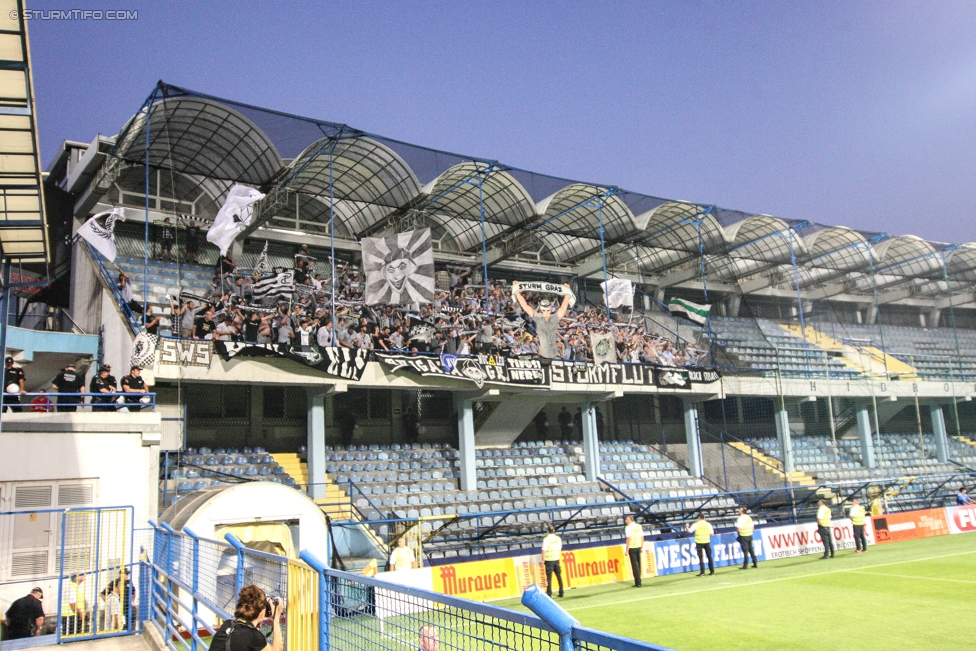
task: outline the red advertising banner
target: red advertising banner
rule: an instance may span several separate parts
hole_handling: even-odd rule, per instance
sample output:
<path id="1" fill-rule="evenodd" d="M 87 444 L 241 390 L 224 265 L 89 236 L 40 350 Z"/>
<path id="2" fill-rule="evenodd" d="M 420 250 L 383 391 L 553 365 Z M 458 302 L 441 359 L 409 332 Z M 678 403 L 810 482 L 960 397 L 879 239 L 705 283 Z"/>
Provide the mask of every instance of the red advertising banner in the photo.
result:
<path id="1" fill-rule="evenodd" d="M 881 544 L 945 535 L 950 533 L 946 510 L 945 508 L 912 511 L 891 513 L 887 515 L 872 518 L 874 526 L 876 543 Z"/>

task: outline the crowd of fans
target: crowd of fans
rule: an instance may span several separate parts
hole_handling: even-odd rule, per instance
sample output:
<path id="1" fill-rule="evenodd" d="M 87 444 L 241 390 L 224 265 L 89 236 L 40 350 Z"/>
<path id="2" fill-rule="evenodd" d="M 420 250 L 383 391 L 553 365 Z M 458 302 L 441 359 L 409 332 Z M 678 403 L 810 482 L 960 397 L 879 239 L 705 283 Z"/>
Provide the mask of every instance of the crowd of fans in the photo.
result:
<path id="1" fill-rule="evenodd" d="M 339 346 L 379 351 L 459 354 L 499 354 L 505 356 L 540 356 L 539 337 L 531 315 L 520 305 L 507 281 L 493 280 L 486 286 L 469 283 L 470 268 L 447 267 L 447 287 L 437 281 L 433 300 L 430 304 L 398 305 L 368 305 L 364 304 L 365 277 L 359 265 L 337 261 L 334 303 L 336 323 L 332 322 L 333 286 L 329 262 L 323 271 L 304 245 L 294 256 L 293 291 L 255 296 L 255 285 L 268 277 L 269 270 L 240 268 L 230 256 L 219 257 L 211 283 L 200 293 L 169 297 L 173 335 L 185 338 L 302 345 Z M 557 358 L 593 361 L 591 333 L 607 333 L 615 341 L 617 361 L 672 366 L 696 366 L 705 363 L 706 353 L 692 344 L 676 345 L 673 341 L 647 331 L 643 319 L 618 310 L 609 319 L 606 307 L 580 304 L 568 310 L 558 324 Z M 158 333 L 159 317 L 147 309 L 147 331 Z M 537 305 L 545 296 L 522 294 L 528 304 Z"/>

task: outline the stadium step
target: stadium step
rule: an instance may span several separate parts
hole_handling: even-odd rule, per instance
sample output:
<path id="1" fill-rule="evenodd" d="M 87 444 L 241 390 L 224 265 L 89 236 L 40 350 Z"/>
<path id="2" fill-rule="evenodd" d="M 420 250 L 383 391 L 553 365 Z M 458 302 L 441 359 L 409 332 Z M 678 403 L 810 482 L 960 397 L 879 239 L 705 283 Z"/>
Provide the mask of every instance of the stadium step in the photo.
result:
<path id="1" fill-rule="evenodd" d="M 834 354 L 834 358 L 860 373 L 871 375 L 891 375 L 892 379 L 907 380 L 918 380 L 918 373 L 916 369 L 908 364 L 872 346 L 851 346 L 825 334 L 812 326 L 807 326 L 805 330 L 794 324 L 787 325 L 778 324 L 793 335 L 803 338 L 808 342 Z"/>
<path id="2" fill-rule="evenodd" d="M 296 453 L 275 453 L 271 455 L 279 465 L 283 467 L 286 473 L 294 479 L 299 484 L 304 485 L 308 485 L 308 475 L 306 462 L 300 459 Z"/>
<path id="3" fill-rule="evenodd" d="M 965 436 L 960 435 L 960 436 L 953 437 L 959 441 L 975 448 L 976 448 L 976 441 Z"/>
<path id="4" fill-rule="evenodd" d="M 729 445 L 745 453 L 761 463 L 761 467 L 768 473 L 782 479 L 788 478 L 792 484 L 804 486 L 815 486 L 817 483 L 813 477 L 804 472 L 795 470 L 789 473 L 784 473 L 782 469 L 783 465 L 779 459 L 766 455 L 755 448 L 741 441 L 733 441 Z"/>

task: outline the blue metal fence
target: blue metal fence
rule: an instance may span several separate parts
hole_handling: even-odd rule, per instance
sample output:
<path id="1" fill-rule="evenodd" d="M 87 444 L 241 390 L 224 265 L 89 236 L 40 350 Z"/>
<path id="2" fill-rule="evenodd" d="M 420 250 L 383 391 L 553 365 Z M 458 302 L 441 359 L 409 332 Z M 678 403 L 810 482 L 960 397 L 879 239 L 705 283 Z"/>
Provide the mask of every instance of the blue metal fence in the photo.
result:
<path id="1" fill-rule="evenodd" d="M 229 534 L 227 544 L 198 537 L 189 532 L 175 532 L 167 526 L 155 526 L 154 554 L 146 563 L 153 588 L 150 620 L 158 627 L 171 651 L 200 651 L 224 619 L 230 619 L 237 593 L 245 585 L 256 584 L 270 595 L 288 598 L 282 626 L 287 651 L 378 650 L 400 651 L 437 648 L 458 649 L 557 651 L 568 643 L 582 651 L 668 651 L 661 647 L 582 627 L 575 623 L 560 635 L 554 622 L 533 615 L 332 569 L 327 556 L 325 561 L 306 549 L 301 552 L 301 566 L 316 582 L 292 580 L 298 561 L 248 549 Z M 295 607 L 303 600 L 318 608 L 312 619 Z"/>

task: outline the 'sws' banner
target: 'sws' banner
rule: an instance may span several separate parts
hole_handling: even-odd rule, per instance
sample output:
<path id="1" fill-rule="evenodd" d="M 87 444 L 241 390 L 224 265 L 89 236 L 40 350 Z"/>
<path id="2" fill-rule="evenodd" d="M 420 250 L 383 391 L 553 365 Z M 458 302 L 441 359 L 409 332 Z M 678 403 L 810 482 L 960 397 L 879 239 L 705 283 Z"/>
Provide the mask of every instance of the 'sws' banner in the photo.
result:
<path id="1" fill-rule="evenodd" d="M 360 380 L 366 367 L 368 350 L 337 347 L 297 346 L 286 344 L 260 344 L 214 341 L 214 349 L 220 357 L 226 361 L 238 357 L 281 357 L 300 362 L 332 376 L 355 381 Z"/>
<path id="2" fill-rule="evenodd" d="M 385 366 L 394 372 L 405 370 L 427 377 L 461 380 L 475 383 L 479 388 L 485 384 L 548 385 L 545 370 L 538 359 L 517 359 L 491 356 L 477 357 L 461 357 L 454 355 L 442 355 L 438 357 L 375 352 L 375 356 Z"/>
<path id="3" fill-rule="evenodd" d="M 693 537 L 668 540 L 654 542 L 654 554 L 658 575 L 667 575 L 699 570 L 699 563 L 696 544 Z M 711 541 L 714 565 L 718 567 L 743 564 L 743 557 L 741 547 L 738 542 L 736 532 L 713 535 Z M 756 530 L 753 541 L 753 547 L 758 560 L 767 560 L 767 550 L 761 530 Z"/>
<path id="4" fill-rule="evenodd" d="M 818 553 L 823 554 L 824 548 L 816 523 L 804 523 L 804 524 L 767 528 L 761 529 L 767 559 L 772 560 Z M 833 520 L 831 529 L 834 540 L 835 550 L 854 549 L 853 527 L 849 519 Z M 875 544 L 875 534 L 868 518 L 865 525 L 865 538 L 869 545 Z"/>

